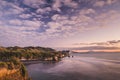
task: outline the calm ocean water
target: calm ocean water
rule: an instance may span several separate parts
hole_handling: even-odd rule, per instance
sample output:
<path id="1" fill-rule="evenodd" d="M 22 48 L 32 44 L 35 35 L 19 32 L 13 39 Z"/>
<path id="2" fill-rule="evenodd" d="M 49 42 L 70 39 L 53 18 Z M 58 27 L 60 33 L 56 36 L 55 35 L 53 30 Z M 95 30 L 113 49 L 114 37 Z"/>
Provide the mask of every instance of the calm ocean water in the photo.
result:
<path id="1" fill-rule="evenodd" d="M 70 54 L 74 56 L 75 57 L 67 57 L 63 59 L 59 62 L 54 63 L 52 62 L 46 62 L 34 64 L 27 65 L 28 72 L 30 77 L 34 80 L 120 80 L 120 53 L 93 53 L 85 54 L 73 53 L 75 54 Z"/>

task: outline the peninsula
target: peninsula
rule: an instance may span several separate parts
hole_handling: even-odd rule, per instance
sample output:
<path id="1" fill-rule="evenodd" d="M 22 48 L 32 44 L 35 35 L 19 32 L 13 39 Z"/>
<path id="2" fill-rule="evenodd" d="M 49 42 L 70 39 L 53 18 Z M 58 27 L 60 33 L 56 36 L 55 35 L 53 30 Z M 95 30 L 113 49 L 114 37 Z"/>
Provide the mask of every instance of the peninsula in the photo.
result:
<path id="1" fill-rule="evenodd" d="M 60 61 L 61 59 L 62 58 L 69 55 L 69 51 L 57 51 L 51 48 L 37 47 L 31 47 L 33 46 L 25 47 L 20 47 L 16 46 L 14 47 L 0 47 L 0 74 L 1 72 L 0 76 L 0 80 L 17 80 L 15 79 L 19 80 L 17 79 L 22 80 L 31 80 L 28 76 L 27 71 L 23 63 L 25 62 L 36 61 Z"/>

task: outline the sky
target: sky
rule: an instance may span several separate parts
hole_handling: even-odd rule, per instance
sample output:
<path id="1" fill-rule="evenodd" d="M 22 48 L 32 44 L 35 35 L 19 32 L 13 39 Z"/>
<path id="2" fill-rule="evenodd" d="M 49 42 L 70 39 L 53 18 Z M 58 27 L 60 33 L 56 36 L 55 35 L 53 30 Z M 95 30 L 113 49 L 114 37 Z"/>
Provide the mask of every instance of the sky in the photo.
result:
<path id="1" fill-rule="evenodd" d="M 61 47 L 90 47 L 113 47 L 117 49 L 119 49 L 120 45 L 120 0 L 0 0 L 0 46 L 39 46 L 56 48 Z"/>

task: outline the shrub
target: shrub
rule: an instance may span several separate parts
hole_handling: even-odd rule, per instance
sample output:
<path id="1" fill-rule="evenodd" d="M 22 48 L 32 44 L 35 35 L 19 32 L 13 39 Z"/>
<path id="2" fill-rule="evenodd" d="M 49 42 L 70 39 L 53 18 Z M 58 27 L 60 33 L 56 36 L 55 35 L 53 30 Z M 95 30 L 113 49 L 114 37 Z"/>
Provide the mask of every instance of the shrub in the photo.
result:
<path id="1" fill-rule="evenodd" d="M 11 62 L 15 65 L 20 65 L 21 63 L 19 59 L 15 57 L 11 57 L 10 62 Z"/>
<path id="2" fill-rule="evenodd" d="M 0 62 L 0 68 L 8 68 L 8 65 L 4 62 Z"/>
<path id="3" fill-rule="evenodd" d="M 27 71 L 24 65 L 22 63 L 21 65 L 20 72 L 23 77 L 26 77 L 27 73 Z"/>
<path id="4" fill-rule="evenodd" d="M 13 69 L 15 68 L 14 64 L 11 62 L 9 63 L 8 64 L 8 69 L 12 70 Z"/>

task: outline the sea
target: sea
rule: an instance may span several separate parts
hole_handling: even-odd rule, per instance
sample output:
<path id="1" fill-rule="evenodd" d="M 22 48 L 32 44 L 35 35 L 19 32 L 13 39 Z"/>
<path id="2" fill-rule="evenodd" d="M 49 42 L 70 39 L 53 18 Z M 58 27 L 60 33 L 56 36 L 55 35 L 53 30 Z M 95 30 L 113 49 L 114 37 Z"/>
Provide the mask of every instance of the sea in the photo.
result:
<path id="1" fill-rule="evenodd" d="M 62 61 L 56 62 L 49 61 L 47 62 L 43 62 L 32 64 L 30 64 L 26 65 L 28 72 L 28 73 L 32 80 L 120 80 L 120 53 L 118 52 L 107 53 L 105 52 L 94 52 L 92 53 L 73 53 L 69 54 L 71 55 L 70 57 L 66 57 L 61 60 Z"/>

